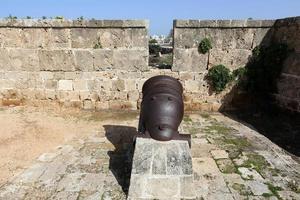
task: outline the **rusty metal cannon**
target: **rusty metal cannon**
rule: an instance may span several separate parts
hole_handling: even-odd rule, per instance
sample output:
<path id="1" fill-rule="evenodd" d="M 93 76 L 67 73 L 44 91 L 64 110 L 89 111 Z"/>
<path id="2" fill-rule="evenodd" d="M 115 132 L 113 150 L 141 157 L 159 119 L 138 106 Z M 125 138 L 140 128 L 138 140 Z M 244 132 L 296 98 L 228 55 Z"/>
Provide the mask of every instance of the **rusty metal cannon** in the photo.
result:
<path id="1" fill-rule="evenodd" d="M 150 137 L 156 140 L 162 141 L 177 140 L 186 140 L 190 143 L 190 135 L 184 134 L 179 134 L 178 128 L 183 118 L 184 110 L 183 97 L 182 99 L 183 88 L 180 82 L 176 79 L 172 77 L 163 75 L 159 75 L 151 78 L 147 80 L 144 84 L 142 89 L 143 97 L 141 105 L 140 117 L 138 130 L 141 137 Z"/>

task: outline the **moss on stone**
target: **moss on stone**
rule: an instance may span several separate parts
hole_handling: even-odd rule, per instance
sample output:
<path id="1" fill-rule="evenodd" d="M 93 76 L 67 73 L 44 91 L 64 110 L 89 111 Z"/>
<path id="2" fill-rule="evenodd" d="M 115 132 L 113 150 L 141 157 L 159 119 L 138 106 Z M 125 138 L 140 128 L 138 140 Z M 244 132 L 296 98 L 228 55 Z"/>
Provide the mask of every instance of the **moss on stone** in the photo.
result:
<path id="1" fill-rule="evenodd" d="M 251 190 L 248 188 L 243 184 L 238 183 L 234 183 L 232 186 L 233 189 L 237 191 L 238 191 L 239 194 L 245 196 L 247 196 L 252 195 Z"/>
<path id="2" fill-rule="evenodd" d="M 262 174 L 262 171 L 268 167 L 270 165 L 263 156 L 262 156 L 258 154 L 252 153 L 247 155 L 248 159 L 240 166 L 243 167 L 252 168 L 254 169 L 261 174 Z"/>

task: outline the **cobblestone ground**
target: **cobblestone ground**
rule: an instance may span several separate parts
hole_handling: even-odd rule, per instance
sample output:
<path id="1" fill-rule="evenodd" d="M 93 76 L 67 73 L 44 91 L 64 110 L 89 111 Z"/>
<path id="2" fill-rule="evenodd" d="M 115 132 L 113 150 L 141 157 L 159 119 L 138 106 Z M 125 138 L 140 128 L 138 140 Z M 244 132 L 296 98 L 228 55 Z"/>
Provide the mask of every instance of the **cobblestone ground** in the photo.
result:
<path id="1" fill-rule="evenodd" d="M 299 164 L 281 149 L 266 138 L 250 128 L 242 124 L 232 120 L 220 114 L 207 114 L 199 113 L 186 115 L 180 128 L 181 132 L 192 134 L 192 153 L 193 159 L 194 181 L 197 199 L 300 199 L 299 189 L 300 171 Z M 120 123 L 104 125 L 104 132 L 99 132 L 84 139 L 75 139 L 71 142 L 62 145 L 50 152 L 42 154 L 33 165 L 0 188 L 0 199 L 117 199 L 125 199 L 129 184 L 132 149 L 132 140 L 138 120 L 136 115 L 132 118 L 125 119 Z"/>

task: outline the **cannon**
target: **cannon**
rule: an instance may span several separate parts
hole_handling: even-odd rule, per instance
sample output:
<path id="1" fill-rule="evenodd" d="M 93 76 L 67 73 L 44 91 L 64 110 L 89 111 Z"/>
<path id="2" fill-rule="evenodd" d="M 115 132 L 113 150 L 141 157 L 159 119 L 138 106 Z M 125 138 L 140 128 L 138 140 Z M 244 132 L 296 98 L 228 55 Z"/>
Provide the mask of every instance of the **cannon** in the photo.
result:
<path id="1" fill-rule="evenodd" d="M 186 140 L 190 143 L 190 135 L 184 134 L 179 134 L 178 128 L 183 118 L 184 112 L 184 107 L 182 94 L 183 92 L 183 88 L 180 82 L 173 77 L 162 75 L 152 77 L 145 82 L 142 89 L 143 98 L 141 104 L 139 123 L 138 129 L 139 137 L 150 137 L 156 140 L 162 141 L 177 140 Z"/>

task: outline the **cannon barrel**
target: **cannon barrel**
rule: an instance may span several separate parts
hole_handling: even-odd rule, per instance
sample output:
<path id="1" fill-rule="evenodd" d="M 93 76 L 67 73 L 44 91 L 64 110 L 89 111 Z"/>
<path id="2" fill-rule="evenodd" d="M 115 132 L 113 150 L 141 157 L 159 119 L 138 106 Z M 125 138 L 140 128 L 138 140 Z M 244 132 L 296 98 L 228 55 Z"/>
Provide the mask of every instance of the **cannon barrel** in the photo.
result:
<path id="1" fill-rule="evenodd" d="M 138 130 L 143 136 L 150 137 L 156 140 L 164 141 L 168 141 L 174 139 L 184 139 L 190 141 L 190 135 L 183 135 L 179 134 L 178 129 L 183 117 L 184 111 L 184 107 L 182 94 L 183 92 L 183 88 L 180 82 L 176 79 L 172 77 L 163 75 L 158 75 L 160 76 L 155 76 L 147 80 L 144 84 L 142 89 L 143 97 L 141 105 L 139 124 Z"/>

